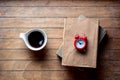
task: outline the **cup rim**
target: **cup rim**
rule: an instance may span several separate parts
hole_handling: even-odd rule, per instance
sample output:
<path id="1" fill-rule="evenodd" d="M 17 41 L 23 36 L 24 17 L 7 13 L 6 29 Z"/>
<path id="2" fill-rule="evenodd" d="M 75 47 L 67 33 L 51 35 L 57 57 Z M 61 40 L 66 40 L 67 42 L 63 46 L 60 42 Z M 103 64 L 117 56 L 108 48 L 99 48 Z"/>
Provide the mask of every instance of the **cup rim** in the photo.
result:
<path id="1" fill-rule="evenodd" d="M 26 39 L 28 43 L 27 42 L 28 46 L 29 49 L 34 51 L 38 51 L 42 49 L 46 46 L 47 42 L 47 36 L 44 30 L 40 29 L 32 29 L 26 32 Z M 35 31 L 39 31 L 38 32 L 42 33 L 43 37 L 44 37 L 44 41 L 43 45 L 37 48 L 31 46 L 29 42 L 28 37 L 30 34 L 31 33 Z"/>

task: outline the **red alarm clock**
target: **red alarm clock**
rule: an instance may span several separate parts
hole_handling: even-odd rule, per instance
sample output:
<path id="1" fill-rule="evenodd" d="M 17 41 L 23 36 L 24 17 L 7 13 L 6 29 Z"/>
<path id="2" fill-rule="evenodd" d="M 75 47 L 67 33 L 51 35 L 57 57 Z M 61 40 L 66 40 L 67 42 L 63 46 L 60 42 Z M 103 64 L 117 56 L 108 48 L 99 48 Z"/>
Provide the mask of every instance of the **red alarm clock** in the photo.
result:
<path id="1" fill-rule="evenodd" d="M 80 36 L 77 34 L 76 36 L 75 34 L 74 46 L 77 50 L 81 51 L 85 49 L 87 45 L 87 37 L 85 36 Z"/>

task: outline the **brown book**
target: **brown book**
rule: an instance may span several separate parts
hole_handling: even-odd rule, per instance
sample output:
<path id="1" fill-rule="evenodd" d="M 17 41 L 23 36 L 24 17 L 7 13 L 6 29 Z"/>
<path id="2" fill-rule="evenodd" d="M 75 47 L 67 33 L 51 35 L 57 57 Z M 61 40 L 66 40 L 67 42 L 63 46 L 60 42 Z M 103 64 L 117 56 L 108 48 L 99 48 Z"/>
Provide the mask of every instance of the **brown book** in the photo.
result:
<path id="1" fill-rule="evenodd" d="M 62 65 L 67 66 L 82 67 L 89 67 L 96 68 L 96 62 L 97 54 L 98 38 L 98 20 L 94 19 L 84 18 L 86 19 L 69 18 L 66 20 L 66 24 L 64 32 L 64 42 L 63 40 L 64 44 L 62 58 Z M 80 34 L 80 36 L 83 32 L 87 37 L 87 43 L 88 41 L 87 49 L 85 54 L 83 54 L 75 49 L 73 43 L 75 34 Z"/>

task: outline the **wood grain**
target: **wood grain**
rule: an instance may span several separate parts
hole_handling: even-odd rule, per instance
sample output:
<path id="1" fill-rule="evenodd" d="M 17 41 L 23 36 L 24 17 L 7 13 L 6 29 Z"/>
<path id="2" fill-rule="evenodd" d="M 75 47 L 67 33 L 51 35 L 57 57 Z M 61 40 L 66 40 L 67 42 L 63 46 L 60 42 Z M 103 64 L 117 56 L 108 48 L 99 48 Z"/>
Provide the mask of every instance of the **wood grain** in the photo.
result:
<path id="1" fill-rule="evenodd" d="M 32 61 L 0 61 L 0 68 L 1 66 L 0 70 L 67 70 L 67 68 L 62 66 L 59 60 L 48 60 L 50 61 L 46 60 L 38 60 L 34 61 L 30 60 Z"/>
<path id="2" fill-rule="evenodd" d="M 0 28 L 12 28 L 10 27 L 15 28 L 36 28 L 37 26 L 37 28 L 52 27 L 63 27 L 64 25 L 64 18 L 0 18 L 0 23 L 1 21 Z"/>
<path id="3" fill-rule="evenodd" d="M 78 71 L 74 70 L 76 71 L 24 71 L 26 72 L 22 71 L 18 72 L 18 71 L 2 72 L 1 75 L 3 80 L 7 80 L 6 76 L 7 77 L 11 78 L 9 79 L 11 80 L 15 79 L 19 80 L 23 79 L 21 80 L 27 80 L 25 79 L 29 80 L 27 79 L 32 80 L 39 80 L 37 79 L 50 80 L 48 79 L 52 80 L 77 80 L 81 79 L 84 80 L 95 79 L 97 78 L 93 76 L 97 74 L 94 73 L 97 73 L 93 70 L 94 71 L 85 71 L 87 72 L 83 71 Z M 115 77 L 119 79 L 119 72 L 114 72 L 114 74 L 113 76 L 111 72 L 106 72 L 103 74 L 100 75 L 104 75 L 104 78 L 100 76 L 101 79 L 109 79 Z M 104 74 L 106 73 L 110 74 L 108 75 Z M 51 77 L 46 77 L 46 76 L 50 76 Z M 64 79 L 63 78 L 64 76 Z"/>
<path id="4" fill-rule="evenodd" d="M 42 60 L 40 59 L 44 60 L 45 58 L 45 60 L 58 59 L 57 55 L 56 54 L 57 50 L 56 50 L 46 49 L 48 50 L 44 50 L 39 52 L 34 52 L 27 50 L 0 50 L 0 60 L 4 60 L 2 61 L 7 60 Z M 98 56 L 99 60 L 108 60 L 115 61 L 113 60 L 118 61 L 120 60 L 119 56 L 120 58 L 120 50 L 116 50 L 110 49 L 108 50 L 103 50 L 99 52 L 101 53 L 98 53 Z"/>
<path id="5" fill-rule="evenodd" d="M 107 33 L 110 39 L 111 38 L 118 38 L 119 40 L 120 36 L 119 33 L 120 35 L 120 29 L 106 29 Z"/>
<path id="6" fill-rule="evenodd" d="M 0 29 L 0 38 L 5 38 L 3 39 L 7 38 L 5 39 L 12 38 L 19 38 L 20 33 L 22 33 L 26 32 L 31 29 L 33 28 L 20 29 L 22 28 L 18 29 L 14 28 L 15 29 L 11 29 L 3 28 L 5 29 Z M 41 28 L 37 28 L 40 29 L 44 30 L 47 34 L 48 38 L 53 39 L 57 39 L 55 38 L 60 39 L 64 38 L 63 37 L 63 29 L 64 28 L 60 29 L 55 28 L 57 29 L 53 28 L 54 29 L 50 28 L 52 29 L 46 28 L 47 29 Z M 102 28 L 106 28 L 105 29 L 107 32 L 110 38 L 120 38 L 120 34 L 119 36 L 120 33 L 120 30 L 115 28 L 113 29 L 109 28 L 111 29 L 107 28 L 104 27 Z"/>
<path id="7" fill-rule="evenodd" d="M 0 29 L 0 38 L 19 38 L 20 33 L 24 33 L 33 28 L 23 29 L 14 29 L 16 28 L 12 29 L 7 29 L 3 28 L 5 29 Z M 44 30 L 46 33 L 48 37 L 48 38 L 52 39 L 50 38 L 56 39 L 54 38 L 62 39 L 63 31 L 63 29 L 53 29 L 55 28 L 51 29 L 47 28 L 46 29 L 42 28 L 44 29 L 41 28 L 37 28 L 40 29 Z"/>
<path id="8" fill-rule="evenodd" d="M 0 80 L 54 80 L 119 80 L 120 78 L 120 67 L 119 69 L 120 63 L 120 34 L 119 36 L 120 30 L 120 7 L 120 2 L 116 0 L 101 0 L 99 1 L 93 0 L 43 0 L 1 0 L 0 3 Z M 61 43 L 63 39 L 58 39 L 62 37 L 62 31 L 64 26 L 64 22 L 67 16 L 68 18 L 73 17 L 77 17 L 81 14 L 87 16 L 85 17 L 95 18 L 99 18 L 100 22 L 100 26 L 105 28 L 107 31 L 109 37 L 107 42 L 104 47 L 103 45 L 102 48 L 103 48 L 99 53 L 98 58 L 97 69 L 93 70 L 93 69 L 84 70 L 80 71 L 75 68 L 76 70 L 66 68 L 60 65 L 59 59 L 58 58 L 55 53 L 56 53 L 57 49 Z M 48 37 L 51 42 L 49 42 L 48 47 L 42 51 L 38 52 L 33 52 L 28 50 L 22 40 L 18 38 L 19 33 L 26 31 L 33 28 L 40 28 L 45 30 L 49 35 Z"/>
<path id="9" fill-rule="evenodd" d="M 117 79 L 115 80 L 119 79 L 118 80 L 120 79 L 120 72 L 111 72 L 107 71 L 109 72 L 100 72 L 96 73 L 99 75 L 97 75 L 97 79 L 102 80 L 106 80 L 104 79 L 109 80 L 110 80 L 114 79 L 112 80 Z"/>
<path id="10" fill-rule="evenodd" d="M 52 79 L 59 80 L 80 80 L 78 79 L 87 80 L 91 79 L 96 80 L 94 79 L 105 80 L 103 79 L 107 80 L 114 79 L 112 80 L 117 79 L 119 80 L 120 76 L 120 72 L 103 72 L 105 73 L 101 72 L 95 72 L 94 70 L 92 71 L 83 71 L 85 72 L 81 71 L 9 71 L 1 72 L 0 74 L 1 80 L 8 80 L 8 76 L 9 78 L 9 80 L 27 80 L 25 79 L 34 80 L 32 79 L 36 80 L 40 79 L 49 80 L 54 80 Z M 46 77 L 46 76 L 50 76 L 51 77 Z M 94 77 L 97 76 L 99 77 Z M 84 76 L 85 75 L 87 76 Z M 10 76 L 12 77 L 9 77 Z"/>
<path id="11" fill-rule="evenodd" d="M 116 50 L 114 49 L 119 50 L 120 48 L 120 39 L 116 39 L 115 38 L 111 39 L 108 39 L 106 43 L 104 44 L 107 44 L 103 47 L 108 50 L 110 49 L 112 49 Z"/>
<path id="12" fill-rule="evenodd" d="M 108 27 L 115 28 L 119 28 L 120 26 L 120 18 L 99 18 L 100 23 L 99 23 L 101 27 L 110 28 Z"/>
<path id="13" fill-rule="evenodd" d="M 3 24 L 0 24 L 0 28 L 18 28 L 16 29 L 21 28 L 51 28 L 52 26 L 53 30 L 55 28 L 63 28 L 64 26 L 64 21 L 67 19 L 65 18 L 0 18 L 0 22 Z M 120 18 L 98 18 L 100 22 L 100 26 L 106 28 L 119 28 L 120 26 Z"/>
<path id="14" fill-rule="evenodd" d="M 116 61 L 120 61 L 120 50 L 111 50 L 113 49 L 109 50 L 105 50 L 105 49 L 101 51 L 99 51 L 98 56 L 98 60 L 107 60 Z"/>
<path id="15" fill-rule="evenodd" d="M 79 15 L 83 15 L 83 14 L 87 17 L 93 17 L 93 18 L 97 17 L 99 18 L 104 17 L 106 18 L 111 17 L 115 17 L 119 18 L 120 17 L 119 12 L 120 14 L 120 8 L 118 7 L 56 7 L 58 8 L 54 7 L 0 7 L 0 17 L 24 17 L 22 18 L 27 17 L 78 17 Z"/>
<path id="16" fill-rule="evenodd" d="M 44 60 L 45 58 L 45 60 L 58 59 L 57 54 L 56 56 L 57 49 L 55 50 L 49 49 L 45 49 L 42 51 L 37 52 L 33 52 L 27 49 L 25 50 L 0 50 L 0 60 L 42 60 L 40 59 Z"/>
<path id="17" fill-rule="evenodd" d="M 73 6 L 80 7 L 85 7 L 85 6 L 89 7 L 87 6 L 92 7 L 97 7 L 95 6 L 99 7 L 103 7 L 103 6 L 107 7 L 112 6 L 116 7 L 117 5 L 117 7 L 120 6 L 120 5 L 119 1 L 113 1 L 115 0 L 111 1 L 113 0 L 107 1 L 108 0 L 103 1 L 99 1 L 91 0 L 92 1 L 86 0 L 87 1 L 79 0 L 62 0 L 64 1 L 58 0 L 49 0 L 51 1 L 46 0 L 34 1 L 30 0 L 30 1 L 25 0 L 23 1 L 24 0 L 20 1 L 15 0 L 17 1 L 12 0 L 14 1 L 0 1 L 0 6 L 5 7 L 7 6 L 12 7 L 19 7 L 17 6 L 21 7 L 25 6 L 28 7 L 32 7 L 30 6 L 35 7 L 47 7 L 45 6 L 54 7 L 52 6 L 57 7 L 61 6 L 70 7 L 75 7 Z"/>
<path id="18" fill-rule="evenodd" d="M 27 49 L 26 45 L 25 44 L 22 39 L 0 39 L 0 44 L 1 42 L 0 49 Z M 62 43 L 62 39 L 48 39 L 47 46 L 46 44 L 46 49 L 57 49 L 60 45 Z"/>
<path id="19" fill-rule="evenodd" d="M 75 70 L 75 68 L 62 66 L 59 60 L 48 60 L 50 61 L 46 60 L 34 60 L 36 61 L 32 60 L 27 60 L 29 61 L 25 60 L 27 61 L 23 60 L 25 61 L 20 60 L 18 61 L 0 61 L 0 68 L 1 66 L 0 71 L 4 71 L 7 70 L 5 71 L 19 70 L 20 71 L 21 70 L 25 70 L 26 71 L 31 70 L 36 71 L 34 70 L 42 71 L 46 71 L 49 70 L 47 71 L 56 70 L 62 71 L 65 70 Z M 101 70 L 108 72 L 108 71 L 113 72 L 111 71 L 117 72 L 118 71 L 119 73 L 120 69 L 119 67 L 120 65 L 120 61 L 109 61 L 105 60 L 107 61 L 102 60 L 98 62 L 98 69 Z M 114 68 L 113 70 L 114 66 L 116 66 L 115 70 Z"/>

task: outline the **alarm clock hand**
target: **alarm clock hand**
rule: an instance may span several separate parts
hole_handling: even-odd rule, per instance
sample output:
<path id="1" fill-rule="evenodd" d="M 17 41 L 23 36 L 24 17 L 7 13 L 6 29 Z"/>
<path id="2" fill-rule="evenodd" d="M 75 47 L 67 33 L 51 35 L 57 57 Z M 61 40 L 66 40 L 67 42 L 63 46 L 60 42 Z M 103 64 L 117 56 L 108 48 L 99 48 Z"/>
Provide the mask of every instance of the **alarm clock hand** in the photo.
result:
<path id="1" fill-rule="evenodd" d="M 78 42 L 81 46 L 81 42 L 78 41 Z"/>
<path id="2" fill-rule="evenodd" d="M 82 43 L 79 41 L 78 42 L 81 46 Z"/>

